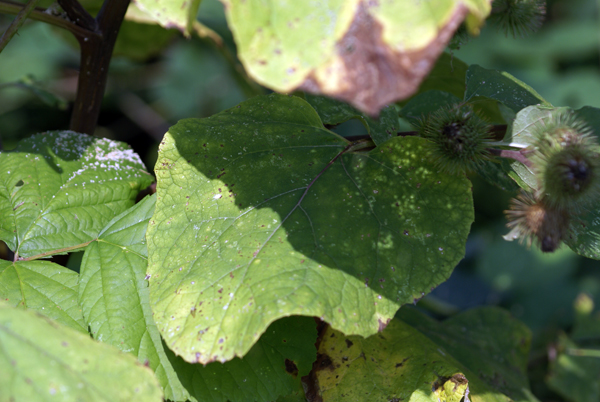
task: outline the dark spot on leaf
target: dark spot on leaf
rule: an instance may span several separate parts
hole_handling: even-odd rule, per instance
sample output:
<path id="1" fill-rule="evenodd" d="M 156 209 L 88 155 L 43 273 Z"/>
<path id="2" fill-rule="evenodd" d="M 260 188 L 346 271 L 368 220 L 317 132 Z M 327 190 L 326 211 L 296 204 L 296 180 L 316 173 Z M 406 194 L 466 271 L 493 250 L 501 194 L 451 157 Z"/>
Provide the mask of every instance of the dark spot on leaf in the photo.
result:
<path id="1" fill-rule="evenodd" d="M 404 364 L 409 358 L 405 358 L 402 362 L 398 363 L 396 363 L 395 368 L 402 367 Z"/>
<path id="2" fill-rule="evenodd" d="M 438 378 L 432 385 L 432 391 L 434 392 L 444 385 L 446 382 L 450 381 L 454 383 L 453 392 L 455 392 L 460 385 L 464 385 L 468 384 L 468 380 L 462 373 L 457 373 L 450 377 L 438 376 Z"/>
<path id="3" fill-rule="evenodd" d="M 345 341 L 348 348 L 352 347 L 353 346 L 353 342 L 352 342 L 348 339 L 345 340 Z"/>
<path id="4" fill-rule="evenodd" d="M 286 358 L 285 361 L 285 367 L 286 371 L 290 374 L 295 378 L 297 377 L 298 373 L 298 369 L 296 365 L 293 361 Z"/>
<path id="5" fill-rule="evenodd" d="M 20 187 L 24 185 L 24 184 L 23 180 L 19 180 L 15 185 L 15 187 Z"/>

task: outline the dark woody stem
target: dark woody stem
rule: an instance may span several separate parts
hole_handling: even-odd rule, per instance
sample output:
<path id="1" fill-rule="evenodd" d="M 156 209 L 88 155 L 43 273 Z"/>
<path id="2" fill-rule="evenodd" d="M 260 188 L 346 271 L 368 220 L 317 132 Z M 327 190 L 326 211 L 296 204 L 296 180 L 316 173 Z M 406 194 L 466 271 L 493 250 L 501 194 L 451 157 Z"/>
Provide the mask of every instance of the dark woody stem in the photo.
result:
<path id="1" fill-rule="evenodd" d="M 70 129 L 77 132 L 91 134 L 95 131 L 108 76 L 108 70 L 118 32 L 129 4 L 129 0 L 105 0 L 102 8 L 95 19 L 97 36 L 88 35 L 77 37 L 81 50 L 80 71 L 76 98 L 71 117 Z M 67 12 L 68 15 L 78 15 L 81 24 L 94 25 L 76 5 Z M 65 5 L 80 4 L 73 0 L 61 2 Z"/>

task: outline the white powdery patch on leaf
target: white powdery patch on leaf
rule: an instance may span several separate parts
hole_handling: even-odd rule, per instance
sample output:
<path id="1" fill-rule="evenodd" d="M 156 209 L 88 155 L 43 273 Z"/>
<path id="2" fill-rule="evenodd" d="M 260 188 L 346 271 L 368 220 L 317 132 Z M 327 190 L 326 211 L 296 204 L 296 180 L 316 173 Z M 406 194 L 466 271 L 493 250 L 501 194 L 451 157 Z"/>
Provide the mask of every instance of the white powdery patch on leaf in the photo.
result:
<path id="1" fill-rule="evenodd" d="M 82 166 L 71 175 L 61 187 L 80 184 L 84 187 L 86 183 L 101 184 L 107 181 L 132 179 L 141 177 L 146 170 L 145 166 L 138 155 L 124 143 L 103 138 L 96 138 L 71 131 L 63 131 L 59 132 L 51 132 L 40 134 L 42 144 L 48 144 L 52 152 L 59 158 L 65 160 L 80 160 Z M 37 149 L 34 143 L 33 148 Z M 56 164 L 60 166 L 60 162 Z"/>

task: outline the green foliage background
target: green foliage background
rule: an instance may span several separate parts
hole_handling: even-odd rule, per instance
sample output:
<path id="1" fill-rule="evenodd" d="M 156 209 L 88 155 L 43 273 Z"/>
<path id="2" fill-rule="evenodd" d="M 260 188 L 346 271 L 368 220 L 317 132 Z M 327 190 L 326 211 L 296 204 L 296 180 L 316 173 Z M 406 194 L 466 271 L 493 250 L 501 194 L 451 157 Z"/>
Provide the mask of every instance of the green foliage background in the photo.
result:
<path id="1" fill-rule="evenodd" d="M 471 307 L 490 305 L 505 307 L 533 331 L 532 348 L 528 369 L 533 393 L 541 399 L 562 398 L 547 386 L 566 387 L 555 379 L 545 382 L 548 350 L 572 341 L 561 336 L 575 328 L 574 337 L 592 326 L 581 309 L 581 294 L 586 293 L 592 300 L 600 301 L 600 261 L 581 258 L 565 247 L 556 253 L 548 255 L 503 240 L 501 236 L 506 233 L 502 211 L 507 208 L 510 194 L 488 184 L 474 175 L 475 220 L 467 245 L 467 254 L 449 280 L 420 301 L 417 306 L 439 318 L 449 316 Z M 146 166 L 154 166 L 159 142 L 167 128 L 183 117 L 207 117 L 242 102 L 248 95 L 248 89 L 238 85 L 239 80 L 218 51 L 206 40 L 193 36 L 189 41 L 175 35 L 165 51 L 141 62 L 116 57 L 111 66 L 111 74 L 97 135 L 128 142 L 143 158 Z M 548 4 L 548 19 L 540 32 L 525 39 L 513 39 L 489 27 L 484 28 L 480 36 L 464 44 L 453 54 L 465 62 L 508 72 L 528 84 L 552 104 L 577 108 L 584 106 L 600 107 L 600 48 L 598 3 L 593 0 L 550 0 Z M 68 126 L 69 112 L 60 109 L 62 99 L 74 99 L 78 53 L 63 41 L 44 23 L 27 22 L 0 57 L 0 135 L 4 149 L 14 149 L 18 140 L 39 132 Z M 204 0 L 198 14 L 200 21 L 220 34 L 233 52 L 233 41 L 225 23 L 221 4 L 215 0 Z M 10 85 L 29 75 L 39 82 L 38 87 L 58 94 L 59 98 L 43 98 L 29 87 Z M 364 132 L 364 126 L 354 120 L 337 129 L 353 135 Z M 63 256 L 55 260 L 78 271 L 81 255 L 73 254 L 67 262 Z M 0 31 L 10 20 L 0 16 Z M 0 254 L 7 256 L 7 248 L 0 243 Z M 406 119 L 404 128 L 411 129 Z"/>

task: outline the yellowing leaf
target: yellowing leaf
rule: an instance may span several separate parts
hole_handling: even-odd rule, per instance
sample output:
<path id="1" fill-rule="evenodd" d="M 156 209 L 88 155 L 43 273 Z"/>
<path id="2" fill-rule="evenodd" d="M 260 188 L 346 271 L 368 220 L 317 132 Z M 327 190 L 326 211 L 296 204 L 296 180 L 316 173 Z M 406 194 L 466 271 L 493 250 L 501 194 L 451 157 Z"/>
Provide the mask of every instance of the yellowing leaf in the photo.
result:
<path id="1" fill-rule="evenodd" d="M 438 0 L 416 1 L 397 0 L 387 1 L 357 0 L 302 1 L 278 0 L 267 2 L 259 0 L 223 0 L 228 21 L 238 46 L 239 56 L 250 75 L 260 83 L 280 92 L 288 92 L 299 89 L 339 98 L 370 114 L 377 114 L 384 105 L 397 100 L 406 98 L 416 91 L 421 81 L 425 77 L 461 22 L 470 14 L 468 24 L 474 31 L 490 11 L 490 0 Z"/>

